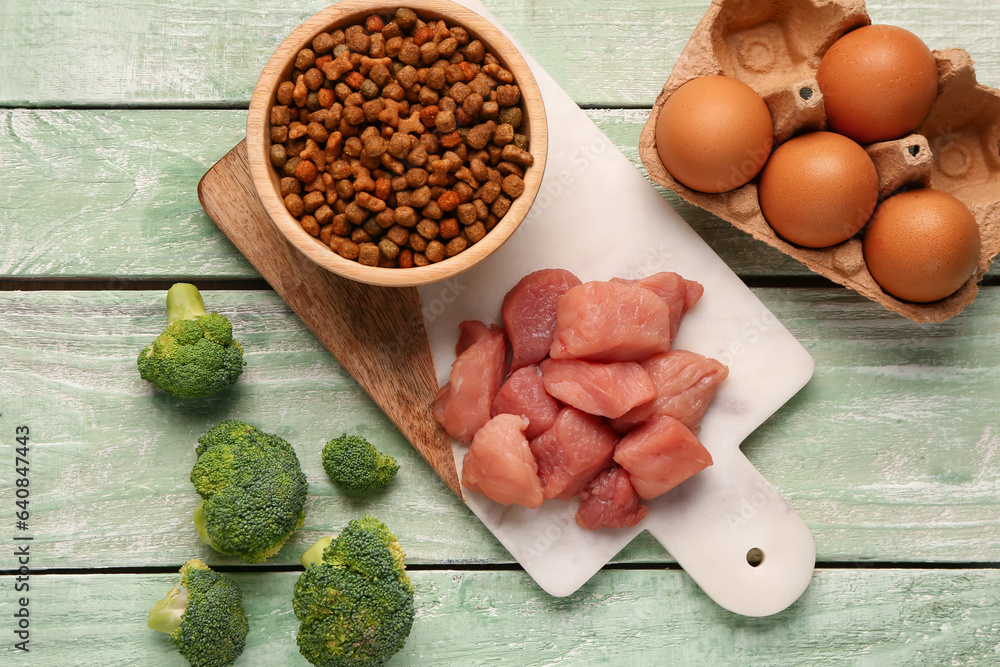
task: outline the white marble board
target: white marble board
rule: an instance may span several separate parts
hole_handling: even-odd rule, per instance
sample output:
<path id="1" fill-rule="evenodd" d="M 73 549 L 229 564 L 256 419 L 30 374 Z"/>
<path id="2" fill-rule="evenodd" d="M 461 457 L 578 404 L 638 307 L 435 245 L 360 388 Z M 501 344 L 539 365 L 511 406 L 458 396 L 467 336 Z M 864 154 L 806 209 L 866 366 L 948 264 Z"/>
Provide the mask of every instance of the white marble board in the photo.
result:
<path id="1" fill-rule="evenodd" d="M 649 515 L 633 529 L 589 531 L 578 527 L 574 519 L 577 501 L 548 501 L 536 510 L 502 505 L 468 492 L 467 504 L 544 590 L 557 597 L 574 593 L 642 530 L 648 530 L 710 597 L 728 610 L 757 617 L 776 613 L 795 601 L 809 584 L 815 563 L 815 543 L 803 521 L 739 451 L 740 443 L 809 381 L 814 360 L 748 288 L 670 206 L 542 68 L 521 49 L 543 94 L 549 135 L 548 155 L 542 186 L 529 215 L 509 241 L 490 258 L 450 281 L 419 287 L 429 339 L 440 383 L 447 381 L 460 321 L 471 319 L 499 323 L 502 296 L 527 273 L 542 268 L 565 268 L 585 281 L 619 277 L 632 278 L 672 270 L 705 286 L 704 298 L 687 314 L 674 345 L 724 361 L 731 369 L 703 420 L 700 438 L 712 455 L 715 464 L 651 503 Z M 461 3 L 499 25 L 480 3 L 466 0 Z M 761 550 L 764 560 L 754 567 L 746 560 L 749 549 Z M 459 471 L 467 446 L 453 442 Z"/>

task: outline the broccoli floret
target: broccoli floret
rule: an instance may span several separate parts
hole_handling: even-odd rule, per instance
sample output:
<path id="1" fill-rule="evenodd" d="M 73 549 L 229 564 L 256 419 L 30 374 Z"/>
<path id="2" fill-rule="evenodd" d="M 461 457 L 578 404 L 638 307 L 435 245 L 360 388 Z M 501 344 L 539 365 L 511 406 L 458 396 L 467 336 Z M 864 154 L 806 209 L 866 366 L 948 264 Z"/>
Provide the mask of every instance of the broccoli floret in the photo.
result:
<path id="1" fill-rule="evenodd" d="M 179 283 L 169 288 L 166 298 L 168 325 L 155 341 L 144 348 L 138 356 L 137 365 L 142 378 L 169 393 L 180 398 L 206 397 L 216 394 L 234 383 L 243 371 L 243 350 L 239 342 L 232 338 L 232 324 L 226 317 L 217 313 L 206 313 L 203 300 L 197 288 L 191 284 Z"/>
<path id="2" fill-rule="evenodd" d="M 195 525 L 203 542 L 220 552 L 236 555 L 248 563 L 260 563 L 277 553 L 292 534 L 304 522 L 307 482 L 293 448 L 283 439 L 236 420 L 227 420 L 218 424 L 199 439 L 196 451 L 198 457 L 189 477 L 203 500 L 194 513 Z"/>
<path id="3" fill-rule="evenodd" d="M 385 485 L 393 478 L 399 468 L 395 459 L 391 456 L 378 452 L 372 444 L 362 437 L 344 434 L 340 437 L 329 441 L 322 450 L 322 461 L 324 469 L 333 481 L 349 491 L 368 491 Z"/>
<path id="4" fill-rule="evenodd" d="M 414 614 L 413 587 L 405 571 L 403 551 L 393 533 L 379 519 L 367 516 L 351 521 L 338 537 L 325 537 L 303 554 L 302 561 L 306 569 L 297 581 L 294 590 L 293 609 L 300 624 L 297 639 L 300 652 L 309 662 L 320 667 L 365 667 L 381 665 L 402 648 L 413 624 Z"/>
<path id="5" fill-rule="evenodd" d="M 148 625 L 151 629 L 168 634 L 184 658 L 194 667 L 225 667 L 233 664 L 243 651 L 248 630 L 248 622 L 243 609 L 241 590 L 232 580 L 212 570 L 202 561 L 193 559 L 186 562 L 180 570 L 180 582 L 170 590 L 166 597 L 153 605 L 148 616 Z"/>

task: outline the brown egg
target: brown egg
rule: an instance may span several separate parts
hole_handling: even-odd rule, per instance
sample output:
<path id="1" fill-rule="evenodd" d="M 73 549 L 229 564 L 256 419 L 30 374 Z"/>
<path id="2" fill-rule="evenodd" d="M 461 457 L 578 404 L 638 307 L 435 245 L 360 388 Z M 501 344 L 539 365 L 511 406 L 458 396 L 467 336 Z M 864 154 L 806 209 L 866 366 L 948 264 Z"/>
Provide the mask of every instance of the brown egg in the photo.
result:
<path id="1" fill-rule="evenodd" d="M 886 199 L 877 209 L 863 238 L 863 253 L 870 273 L 884 291 L 902 300 L 925 303 L 940 300 L 952 294 L 965 284 L 977 268 L 981 245 L 979 227 L 971 211 L 958 199 L 945 192 L 928 188 L 903 192 Z"/>
<path id="2" fill-rule="evenodd" d="M 817 72 L 817 82 L 823 95 L 829 128 L 864 144 L 899 138 L 916 130 L 928 114 L 936 97 L 938 88 L 938 71 L 934 56 L 921 39 L 905 29 L 887 25 L 868 25 L 848 33 L 836 41 L 823 56 Z"/>
<path id="3" fill-rule="evenodd" d="M 666 168 L 677 181 L 691 189 L 709 193 L 721 193 L 743 186 L 757 175 L 770 154 L 773 138 L 773 126 L 769 110 L 760 96 L 747 84 L 728 76 L 714 75 L 690 80 L 674 91 L 662 106 L 655 127 L 656 146 L 660 158 Z"/>
<path id="4" fill-rule="evenodd" d="M 878 195 L 878 176 L 873 162 L 861 146 L 844 136 L 828 132 L 814 132 L 793 138 L 778 147 L 762 170 L 758 192 L 760 208 L 767 222 L 778 235 L 793 244 L 813 248 L 829 247 L 853 237 L 865 224 L 876 207 Z"/>

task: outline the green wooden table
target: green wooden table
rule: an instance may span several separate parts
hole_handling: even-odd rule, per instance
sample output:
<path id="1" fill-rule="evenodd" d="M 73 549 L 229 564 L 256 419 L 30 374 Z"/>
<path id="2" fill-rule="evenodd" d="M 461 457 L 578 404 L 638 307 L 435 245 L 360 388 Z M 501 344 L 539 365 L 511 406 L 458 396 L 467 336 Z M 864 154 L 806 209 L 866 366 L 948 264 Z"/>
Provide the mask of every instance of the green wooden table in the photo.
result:
<path id="1" fill-rule="evenodd" d="M 649 536 L 640 536 L 576 594 L 558 600 L 543 593 L 461 502 L 436 477 L 359 388 L 208 219 L 195 196 L 198 179 L 243 136 L 246 105 L 260 68 L 286 33 L 327 3 L 230 0 L 0 0 L 0 581 L 0 663 L 7 665 L 182 665 L 170 642 L 145 627 L 147 608 L 171 586 L 180 563 L 197 556 L 231 574 L 244 589 L 252 628 L 241 665 L 299 665 L 290 597 L 302 548 L 366 511 L 382 517 L 400 536 L 416 588 L 417 619 L 405 649 L 390 664 L 438 665 L 663 664 L 812 665 L 818 664 L 983 665 L 1000 661 L 1000 282 L 992 272 L 976 302 L 946 324 L 917 325 L 804 271 L 803 267 L 668 193 L 664 194 L 814 356 L 817 371 L 808 386 L 746 441 L 742 449 L 810 525 L 819 552 L 815 579 L 799 601 L 775 617 L 739 617 L 716 606 Z M 704 0 L 552 0 L 487 0 L 486 5 L 638 167 L 637 140 L 652 102 L 708 2 Z M 214 553 L 200 543 L 189 519 L 197 499 L 188 480 L 196 437 L 228 416 L 243 419 L 288 438 L 297 448 L 310 483 L 307 522 L 278 556 L 256 568 Z M 246 371 L 236 389 L 218 398 L 184 403 L 153 391 L 135 373 L 134 356 L 162 327 L 164 289 L 180 278 L 202 286 L 212 307 L 230 317 L 248 351 Z M 1000 13 L 994 0 L 877 1 L 868 6 L 874 21 L 906 26 L 935 48 L 960 46 L 972 53 L 981 83 L 1000 87 Z M 389 489 L 361 500 L 346 498 L 327 481 L 317 456 L 325 440 L 344 431 L 362 431 L 399 459 L 403 469 Z M 16 527 L 16 439 L 20 425 L 30 428 L 30 497 L 28 531 Z M 28 654 L 15 647 L 22 608 L 30 615 Z"/>

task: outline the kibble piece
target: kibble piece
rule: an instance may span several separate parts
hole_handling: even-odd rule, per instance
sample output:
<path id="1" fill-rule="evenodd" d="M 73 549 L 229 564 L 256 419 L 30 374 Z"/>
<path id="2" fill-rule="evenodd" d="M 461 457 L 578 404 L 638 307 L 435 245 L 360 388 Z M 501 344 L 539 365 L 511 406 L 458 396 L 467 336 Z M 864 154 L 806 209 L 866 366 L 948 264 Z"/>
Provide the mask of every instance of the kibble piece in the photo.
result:
<path id="1" fill-rule="evenodd" d="M 428 240 L 416 232 L 411 232 L 409 235 L 408 244 L 416 253 L 423 253 L 427 246 Z"/>
<path id="2" fill-rule="evenodd" d="M 474 126 L 469 131 L 466 136 L 466 142 L 471 148 L 478 149 L 484 148 L 489 142 L 496 127 L 494 122 L 491 121 Z"/>
<path id="3" fill-rule="evenodd" d="M 304 206 L 302 198 L 297 193 L 291 193 L 284 198 L 284 202 L 287 209 L 292 216 L 297 218 L 303 215 L 304 211 Z"/>
<path id="4" fill-rule="evenodd" d="M 489 214 L 489 207 L 483 200 L 479 199 L 473 199 L 472 204 L 476 210 L 476 216 L 478 220 L 482 221 L 486 220 Z"/>
<path id="5" fill-rule="evenodd" d="M 315 211 L 313 215 L 319 225 L 324 226 L 330 224 L 335 214 L 329 204 L 324 204 Z"/>
<path id="6" fill-rule="evenodd" d="M 277 125 L 281 126 L 288 125 L 291 121 L 291 117 L 290 108 L 285 105 L 276 105 L 271 108 L 270 113 L 270 121 L 271 125 Z"/>
<path id="7" fill-rule="evenodd" d="M 364 154 L 370 157 L 379 157 L 387 151 L 388 143 L 383 137 L 376 135 L 378 136 L 372 136 L 365 140 L 363 150 Z"/>
<path id="8" fill-rule="evenodd" d="M 318 91 L 325 81 L 325 76 L 320 70 L 312 66 L 303 76 L 303 80 L 309 91 Z"/>
<path id="9" fill-rule="evenodd" d="M 481 63 L 486 52 L 485 46 L 479 39 L 470 42 L 461 50 L 463 55 L 470 63 Z"/>
<path id="10" fill-rule="evenodd" d="M 314 192 L 308 192 L 302 199 L 304 206 L 304 211 L 311 214 L 321 206 L 325 204 L 325 196 L 320 192 L 312 191 Z"/>
<path id="11" fill-rule="evenodd" d="M 501 107 L 511 107 L 519 103 L 521 94 L 520 89 L 517 85 L 508 85 L 498 86 L 495 91 L 496 95 L 496 100 Z"/>
<path id="12" fill-rule="evenodd" d="M 374 220 L 383 229 L 387 229 L 393 227 L 395 222 L 394 210 L 387 206 L 386 208 L 376 214 Z"/>
<path id="13" fill-rule="evenodd" d="M 370 42 L 370 38 L 362 26 L 351 26 L 344 30 L 348 46 L 354 53 L 368 53 Z"/>
<path id="14" fill-rule="evenodd" d="M 452 257 L 465 250 L 468 246 L 468 242 L 463 236 L 457 236 L 450 241 L 445 247 L 445 253 L 447 257 Z"/>
<path id="15" fill-rule="evenodd" d="M 386 55 L 391 58 L 397 58 L 404 42 L 401 35 L 391 35 L 386 40 Z M 399 25 L 397 24 L 393 23 L 389 25 Z M 385 31 L 383 31 L 383 35 L 385 35 Z"/>
<path id="16" fill-rule="evenodd" d="M 502 191 L 512 198 L 517 198 L 523 193 L 525 186 L 523 179 L 521 177 L 512 174 L 505 177 L 502 184 Z"/>
<path id="17" fill-rule="evenodd" d="M 385 27 L 385 23 L 381 17 L 377 14 L 373 14 L 366 18 L 365 26 L 368 31 L 373 33 L 375 32 L 379 32 Z"/>
<path id="18" fill-rule="evenodd" d="M 416 224 L 416 230 L 419 235 L 428 240 L 432 240 L 438 236 L 440 230 L 437 222 L 428 218 L 423 218 Z"/>
<path id="19" fill-rule="evenodd" d="M 377 97 L 380 91 L 379 87 L 372 79 L 365 78 L 359 87 L 359 91 L 366 100 L 372 100 Z"/>
<path id="20" fill-rule="evenodd" d="M 379 243 L 378 246 L 381 256 L 385 258 L 385 259 L 394 260 L 398 257 L 400 250 L 399 246 L 391 240 L 387 238 L 382 238 Z"/>
<path id="21" fill-rule="evenodd" d="M 460 234 L 460 228 L 457 220 L 453 218 L 447 218 L 440 221 L 439 226 L 439 236 L 443 239 L 450 239 L 454 238 Z"/>
<path id="22" fill-rule="evenodd" d="M 432 240 L 428 244 L 424 252 L 424 255 L 429 262 L 434 263 L 438 262 L 444 259 L 445 255 L 445 246 L 440 241 Z"/>
<path id="23" fill-rule="evenodd" d="M 352 230 L 350 237 L 351 241 L 358 244 L 371 242 L 372 238 L 365 229 L 358 227 Z"/>
<path id="24" fill-rule="evenodd" d="M 382 211 L 386 208 L 386 202 L 366 192 L 357 192 L 355 199 L 358 205 L 368 210 L 376 213 Z"/>
<path id="25" fill-rule="evenodd" d="M 437 202 L 442 211 L 449 212 L 454 211 L 458 206 L 460 202 L 459 196 L 453 191 L 449 190 L 440 195 Z"/>
<path id="26" fill-rule="evenodd" d="M 504 177 L 511 175 L 515 175 L 523 178 L 524 174 L 523 168 L 513 162 L 503 161 L 497 165 L 497 171 Z"/>
<path id="27" fill-rule="evenodd" d="M 381 255 L 379 247 L 373 243 L 369 242 L 359 243 L 359 252 L 358 259 L 359 263 L 369 266 L 377 266 Z"/>
<path id="28" fill-rule="evenodd" d="M 277 100 L 281 106 L 286 106 L 293 103 L 293 98 L 292 94 L 294 87 L 294 83 L 291 81 L 284 81 L 278 87 L 276 95 Z M 274 106 L 271 111 L 272 125 L 277 124 L 287 124 L 285 123 L 274 123 L 274 110 L 279 106 Z"/>
<path id="29" fill-rule="evenodd" d="M 313 49 L 316 54 L 321 55 L 329 53 L 333 48 L 336 45 L 332 36 L 326 32 L 321 33 L 313 40 L 312 45 Z"/>
<path id="30" fill-rule="evenodd" d="M 325 126 L 317 122 L 310 122 L 306 129 L 306 133 L 311 139 L 317 142 L 326 142 L 329 137 L 329 133 L 325 127 Z"/>
<path id="31" fill-rule="evenodd" d="M 513 142 L 515 132 L 513 126 L 508 123 L 502 123 L 497 125 L 496 129 L 493 134 L 492 141 L 495 145 L 502 147 Z"/>
<path id="32" fill-rule="evenodd" d="M 501 156 L 503 160 L 509 161 L 524 167 L 532 166 L 533 160 L 531 153 L 513 144 L 507 144 L 503 149 Z"/>
<path id="33" fill-rule="evenodd" d="M 485 236 L 487 231 L 484 224 L 480 221 L 476 221 L 470 225 L 466 226 L 464 230 L 464 235 L 468 240 L 471 245 L 481 240 Z"/>
<path id="34" fill-rule="evenodd" d="M 412 249 L 403 249 L 400 253 L 397 259 L 397 265 L 401 268 L 411 268 L 415 265 L 413 260 L 414 254 Z"/>
<path id="35" fill-rule="evenodd" d="M 346 206 L 345 214 L 350 222 L 355 225 L 362 225 L 367 219 L 369 214 L 367 210 L 361 207 L 356 201 L 352 201 Z"/>
<path id="36" fill-rule="evenodd" d="M 288 158 L 284 144 L 272 144 L 269 151 L 269 157 L 271 164 L 280 169 L 285 166 Z"/>
<path id="37" fill-rule="evenodd" d="M 491 211 L 498 219 L 503 217 L 509 209 L 512 201 L 501 195 L 494 201 L 491 207 Z"/>
<path id="38" fill-rule="evenodd" d="M 484 183 L 476 193 L 477 198 L 488 204 L 493 204 L 500 194 L 502 189 L 500 185 L 491 180 Z"/>
<path id="39" fill-rule="evenodd" d="M 346 238 L 340 237 L 335 235 L 331 239 L 331 248 L 336 252 L 346 259 L 355 260 L 359 257 L 359 246 L 354 242 Z"/>
<path id="40" fill-rule="evenodd" d="M 333 236 L 332 224 L 327 224 L 320 228 L 319 238 L 322 243 L 329 245 Z"/>
<path id="41" fill-rule="evenodd" d="M 498 122 L 502 124 L 505 123 L 509 124 L 514 128 L 520 128 L 522 121 L 522 113 L 520 107 L 513 106 L 511 107 L 503 107 L 499 109 L 497 116 Z"/>
<path id="42" fill-rule="evenodd" d="M 400 49 L 398 57 L 399 61 L 410 66 L 415 66 L 420 64 L 421 60 L 421 54 L 419 46 L 412 42 L 405 42 Z M 405 89 L 407 86 L 401 82 Z"/>
<path id="43" fill-rule="evenodd" d="M 301 191 L 301 181 L 293 177 L 283 177 L 280 181 L 280 193 L 283 198 L 290 194 L 299 194 Z"/>
<path id="44" fill-rule="evenodd" d="M 430 218 L 435 220 L 439 220 L 443 217 L 443 212 L 440 206 L 437 202 L 432 200 L 427 205 L 422 208 L 421 212 L 424 217 Z"/>
<path id="45" fill-rule="evenodd" d="M 311 49 L 307 48 L 302 48 L 299 52 L 296 57 L 294 65 L 295 68 L 304 71 L 312 68 L 315 62 L 316 56 L 315 52 Z"/>
<path id="46" fill-rule="evenodd" d="M 420 59 L 422 64 L 426 66 L 433 64 L 439 57 L 438 45 L 432 41 L 427 41 L 420 45 Z M 416 39 L 414 41 L 416 44 Z"/>
<path id="47" fill-rule="evenodd" d="M 301 217 L 300 223 L 304 230 L 312 236 L 319 237 L 320 227 L 315 217 L 311 215 L 305 215 Z"/>
<path id="48" fill-rule="evenodd" d="M 494 101 L 490 100 L 488 101 L 484 101 L 480 112 L 480 116 L 485 119 L 502 122 L 499 118 L 499 105 Z"/>
<path id="49" fill-rule="evenodd" d="M 409 233 L 406 228 L 399 225 L 393 225 L 386 233 L 386 238 L 398 246 L 405 246 L 409 239 Z"/>
<path id="50" fill-rule="evenodd" d="M 415 209 L 410 206 L 397 206 L 394 211 L 394 219 L 396 223 L 404 227 L 412 227 L 416 225 L 418 221 L 417 215 Z"/>
<path id="51" fill-rule="evenodd" d="M 308 93 L 308 88 L 305 82 L 304 74 L 298 76 L 293 91 L 293 100 L 296 105 L 300 107 L 305 106 Z"/>
<path id="52" fill-rule="evenodd" d="M 416 14 L 413 10 L 406 8 L 399 8 L 395 14 L 395 21 L 399 26 L 405 30 L 409 30 L 416 25 L 418 18 Z"/>
<path id="53" fill-rule="evenodd" d="M 316 165 L 309 160 L 303 159 L 298 164 L 295 171 L 295 176 L 304 183 L 310 183 L 315 179 L 318 172 Z"/>
<path id="54" fill-rule="evenodd" d="M 434 123 L 437 130 L 442 133 L 449 133 L 454 131 L 457 127 L 454 110 L 442 109 L 435 117 Z"/>
<path id="55" fill-rule="evenodd" d="M 426 266 L 430 264 L 429 260 L 428 260 L 424 254 L 418 251 L 414 253 L 413 260 L 414 266 L 420 267 L 421 266 Z"/>
<path id="56" fill-rule="evenodd" d="M 379 224 L 375 218 L 368 218 L 362 226 L 363 231 L 369 235 L 373 239 L 379 238 L 384 231 L 384 228 Z"/>
<path id="57" fill-rule="evenodd" d="M 470 203 L 463 203 L 458 206 L 456 213 L 459 222 L 463 225 L 470 225 L 476 222 L 477 218 L 476 207 Z"/>
<path id="58" fill-rule="evenodd" d="M 431 190 L 429 186 L 425 185 L 416 189 L 411 192 L 410 201 L 409 205 L 415 208 L 424 208 L 431 202 Z"/>

